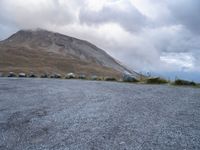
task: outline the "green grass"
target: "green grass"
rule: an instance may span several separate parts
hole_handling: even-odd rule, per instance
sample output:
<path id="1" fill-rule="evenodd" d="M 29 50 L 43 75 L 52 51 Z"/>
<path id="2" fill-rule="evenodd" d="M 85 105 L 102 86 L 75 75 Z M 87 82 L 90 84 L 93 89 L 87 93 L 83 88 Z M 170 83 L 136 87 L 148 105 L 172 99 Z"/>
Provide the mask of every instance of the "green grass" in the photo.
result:
<path id="1" fill-rule="evenodd" d="M 178 79 L 174 81 L 173 85 L 177 85 L 182 86 L 180 85 L 185 86 L 200 86 L 200 85 L 192 81 L 182 80 L 180 79 Z"/>
<path id="2" fill-rule="evenodd" d="M 156 78 L 150 78 L 146 79 L 146 83 L 149 84 L 164 84 L 169 83 L 166 79 L 158 77 L 154 77 Z"/>
<path id="3" fill-rule="evenodd" d="M 117 81 L 117 79 L 113 77 L 105 77 L 104 80 L 107 81 Z"/>

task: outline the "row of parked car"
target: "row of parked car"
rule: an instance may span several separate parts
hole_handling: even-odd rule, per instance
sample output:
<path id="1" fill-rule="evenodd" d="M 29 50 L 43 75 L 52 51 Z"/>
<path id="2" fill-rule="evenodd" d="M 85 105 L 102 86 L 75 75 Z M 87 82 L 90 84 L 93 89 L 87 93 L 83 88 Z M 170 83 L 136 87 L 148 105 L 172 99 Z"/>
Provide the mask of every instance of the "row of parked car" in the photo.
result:
<path id="1" fill-rule="evenodd" d="M 62 75 L 58 74 L 49 74 L 51 75 L 47 74 L 42 74 L 41 76 L 37 76 L 37 75 L 33 73 L 29 74 L 21 73 L 17 74 L 13 72 L 8 72 L 10 73 L 6 76 L 9 77 L 29 77 L 34 78 L 38 77 L 45 78 L 62 78 Z M 76 75 L 73 73 L 68 73 L 65 78 L 70 78 L 68 79 L 72 78 L 76 78 Z M 84 75 L 79 75 L 78 77 L 83 79 L 87 77 Z"/>
<path id="2" fill-rule="evenodd" d="M 37 74 L 32 73 L 28 74 L 22 73 L 17 74 L 13 72 L 11 72 L 6 76 L 9 77 L 25 77 L 23 78 L 27 77 L 34 78 L 38 77 L 43 78 L 62 78 L 64 77 L 60 74 L 43 74 L 40 76 L 35 75 Z M 86 75 L 82 74 L 76 75 L 73 73 L 70 73 L 66 74 L 65 78 L 68 79 L 85 79 L 87 78 Z M 88 79 L 95 80 L 99 80 L 112 81 L 116 81 L 117 79 L 113 77 L 100 77 L 96 75 L 93 75 L 88 78 Z M 123 75 L 122 81 L 127 82 L 137 82 L 137 81 L 133 76 L 129 75 Z"/>
<path id="3" fill-rule="evenodd" d="M 9 77 L 25 77 L 23 78 L 27 77 L 34 78 L 38 77 L 45 78 L 61 78 L 64 77 L 60 74 L 43 74 L 40 76 L 38 76 L 33 73 L 29 74 L 21 73 L 17 74 L 13 72 L 11 72 L 6 76 Z M 65 78 L 67 79 L 71 79 L 75 78 L 80 79 L 86 79 L 86 75 L 82 74 L 76 75 L 73 73 L 70 73 L 66 74 Z M 104 78 L 94 75 L 93 75 L 88 79 L 97 80 L 103 80 L 110 81 L 114 81 L 117 80 L 113 77 L 104 77 Z"/>

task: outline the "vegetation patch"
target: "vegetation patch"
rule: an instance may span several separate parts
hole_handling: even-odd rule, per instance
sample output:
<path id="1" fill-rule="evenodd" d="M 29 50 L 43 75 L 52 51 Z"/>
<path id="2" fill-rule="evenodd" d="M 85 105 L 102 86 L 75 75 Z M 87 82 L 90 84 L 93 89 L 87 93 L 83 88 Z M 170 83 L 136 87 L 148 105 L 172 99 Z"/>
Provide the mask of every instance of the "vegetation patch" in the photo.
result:
<path id="1" fill-rule="evenodd" d="M 148 78 L 146 81 L 147 84 L 165 84 L 169 82 L 165 79 L 158 77 L 154 78 Z"/>
<path id="2" fill-rule="evenodd" d="M 113 77 L 105 77 L 104 80 L 107 81 L 117 81 L 117 79 Z"/>
<path id="3" fill-rule="evenodd" d="M 178 79 L 174 81 L 174 85 L 179 85 L 192 86 L 196 86 L 197 84 L 195 82 L 191 81 L 184 80 Z"/>

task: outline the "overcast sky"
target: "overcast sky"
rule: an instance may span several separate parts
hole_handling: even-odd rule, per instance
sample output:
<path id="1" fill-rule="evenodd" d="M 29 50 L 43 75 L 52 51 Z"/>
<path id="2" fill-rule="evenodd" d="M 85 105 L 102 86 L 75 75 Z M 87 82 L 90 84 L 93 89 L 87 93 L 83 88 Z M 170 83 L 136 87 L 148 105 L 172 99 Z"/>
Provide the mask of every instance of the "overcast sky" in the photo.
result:
<path id="1" fill-rule="evenodd" d="M 24 29 L 41 28 L 62 33 L 71 36 L 87 40 L 95 44 L 131 68 L 140 71 L 163 72 L 174 72 L 199 73 L 200 71 L 200 16 L 200 0 L 0 0 L 0 39 L 3 40 L 19 29 Z"/>

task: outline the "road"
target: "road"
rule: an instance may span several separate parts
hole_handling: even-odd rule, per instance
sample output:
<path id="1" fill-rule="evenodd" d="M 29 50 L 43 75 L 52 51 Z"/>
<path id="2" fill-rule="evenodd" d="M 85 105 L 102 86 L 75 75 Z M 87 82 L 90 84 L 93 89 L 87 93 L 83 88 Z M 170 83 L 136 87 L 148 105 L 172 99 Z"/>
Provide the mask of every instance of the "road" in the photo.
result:
<path id="1" fill-rule="evenodd" d="M 162 85 L 147 85 L 111 82 L 95 81 L 45 79 L 18 79 L 0 78 L 0 149 L 3 150 L 200 150 L 200 89 Z"/>

